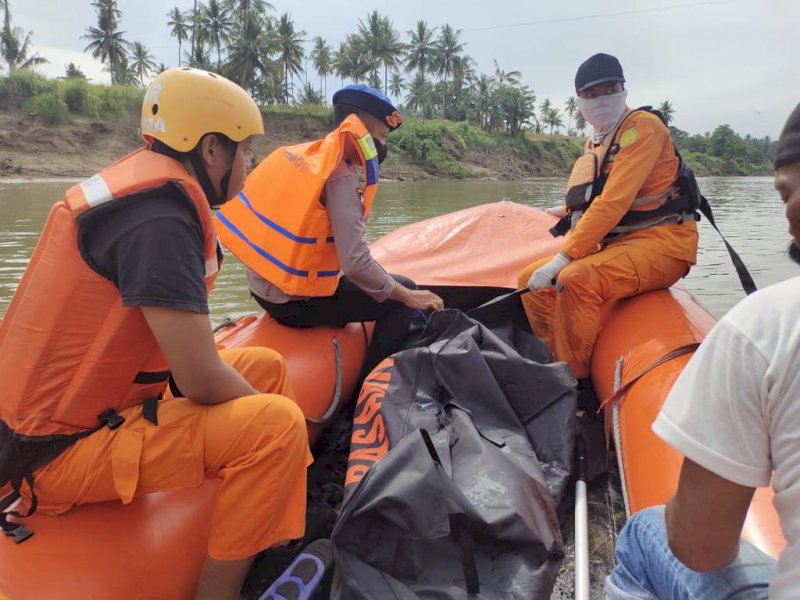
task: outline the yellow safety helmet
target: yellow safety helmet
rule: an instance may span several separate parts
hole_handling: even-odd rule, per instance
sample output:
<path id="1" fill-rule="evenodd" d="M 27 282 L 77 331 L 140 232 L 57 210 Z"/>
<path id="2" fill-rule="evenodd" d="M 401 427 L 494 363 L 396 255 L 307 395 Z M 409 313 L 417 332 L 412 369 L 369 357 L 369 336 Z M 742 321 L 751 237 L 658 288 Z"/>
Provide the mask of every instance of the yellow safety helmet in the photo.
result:
<path id="1" fill-rule="evenodd" d="M 235 142 L 240 142 L 252 135 L 261 135 L 265 133 L 262 115 L 259 108 L 247 92 L 235 83 L 219 75 L 199 69 L 184 67 L 176 67 L 164 71 L 153 80 L 146 90 L 142 107 L 141 133 L 148 145 L 154 139 L 179 152 L 187 152 L 193 149 L 204 135 L 210 133 L 221 133 Z"/>

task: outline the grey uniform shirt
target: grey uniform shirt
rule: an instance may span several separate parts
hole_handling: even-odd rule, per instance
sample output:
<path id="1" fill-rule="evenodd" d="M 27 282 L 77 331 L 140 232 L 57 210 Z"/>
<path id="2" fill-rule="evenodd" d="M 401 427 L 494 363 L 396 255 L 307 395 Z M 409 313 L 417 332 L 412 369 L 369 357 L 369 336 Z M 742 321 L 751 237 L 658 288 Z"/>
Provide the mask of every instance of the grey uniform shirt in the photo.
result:
<path id="1" fill-rule="evenodd" d="M 366 241 L 366 226 L 359 191 L 359 177 L 352 167 L 343 160 L 331 174 L 325 186 L 322 201 L 326 206 L 331 225 L 337 253 L 342 272 L 349 280 L 378 302 L 382 302 L 388 299 L 397 283 L 372 257 Z M 247 268 L 248 285 L 253 293 L 268 302 L 279 304 L 294 300 L 304 300 L 308 297 L 286 295 L 281 289 Z"/>

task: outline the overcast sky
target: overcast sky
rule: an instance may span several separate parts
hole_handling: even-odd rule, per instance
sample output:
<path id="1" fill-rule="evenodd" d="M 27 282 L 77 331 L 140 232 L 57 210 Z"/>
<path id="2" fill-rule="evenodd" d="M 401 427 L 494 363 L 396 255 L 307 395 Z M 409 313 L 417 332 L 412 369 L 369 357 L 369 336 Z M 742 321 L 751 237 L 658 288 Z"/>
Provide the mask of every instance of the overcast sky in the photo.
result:
<path id="1" fill-rule="evenodd" d="M 574 92 L 574 72 L 582 60 L 599 51 L 617 55 L 624 68 L 631 107 L 670 100 L 676 111 L 674 124 L 692 133 L 701 133 L 727 122 L 740 134 L 777 137 L 788 114 L 800 100 L 800 0 L 404 0 L 393 2 L 368 0 L 304 1 L 273 0 L 276 15 L 289 11 L 308 41 L 319 34 L 335 48 L 373 8 L 390 18 L 404 40 L 419 18 L 434 26 L 447 23 L 460 30 L 466 51 L 476 62 L 478 72 L 493 73 L 493 57 L 505 71 L 518 70 L 539 101 L 549 98 L 559 106 Z M 79 60 L 88 76 L 99 79 L 105 76 L 81 53 L 87 42 L 79 39 L 89 25 L 96 25 L 96 15 L 88 0 L 10 0 L 14 24 L 33 31 L 34 48 L 53 62 L 48 69 L 60 76 L 65 62 Z M 166 14 L 173 5 L 190 10 L 193 0 L 118 0 L 126 39 L 145 43 L 159 63 L 177 64 L 177 43 L 168 33 Z M 330 96 L 338 85 L 338 79 L 329 77 L 328 90 Z"/>

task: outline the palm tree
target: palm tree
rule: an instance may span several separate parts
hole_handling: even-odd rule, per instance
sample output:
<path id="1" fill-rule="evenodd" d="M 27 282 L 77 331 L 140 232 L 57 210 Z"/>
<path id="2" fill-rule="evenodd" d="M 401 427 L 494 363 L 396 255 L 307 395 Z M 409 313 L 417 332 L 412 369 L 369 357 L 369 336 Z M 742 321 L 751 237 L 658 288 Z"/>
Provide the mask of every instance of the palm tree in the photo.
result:
<path id="1" fill-rule="evenodd" d="M 445 24 L 436 43 L 436 55 L 437 71 L 443 75 L 442 104 L 442 112 L 444 117 L 447 118 L 447 106 L 446 102 L 447 84 L 448 76 L 452 69 L 454 59 L 463 52 L 464 44 L 459 41 L 461 30 L 454 30 L 449 24 Z"/>
<path id="2" fill-rule="evenodd" d="M 213 71 L 214 69 L 211 58 L 204 43 L 203 43 L 202 38 L 198 37 L 193 56 L 187 56 L 187 64 L 192 67 L 209 71 Z M 197 32 L 200 32 L 200 25 L 198 24 Z"/>
<path id="3" fill-rule="evenodd" d="M 515 70 L 506 72 L 499 65 L 498 60 L 494 59 L 493 60 L 495 67 L 495 78 L 499 86 L 505 83 L 519 85 L 521 75 L 520 71 Z"/>
<path id="4" fill-rule="evenodd" d="M 131 51 L 131 59 L 130 68 L 137 74 L 139 83 L 144 87 L 144 81 L 151 71 L 156 70 L 156 65 L 154 58 L 143 44 L 137 41 L 132 44 Z"/>
<path id="5" fill-rule="evenodd" d="M 366 23 L 359 20 L 358 37 L 370 66 L 371 74 L 370 78 L 373 85 L 379 82 L 377 70 L 382 63 L 384 67 L 384 94 L 388 89 L 388 69 L 397 69 L 400 64 L 400 58 L 404 51 L 404 46 L 400 41 L 397 33 L 388 17 L 383 16 L 375 9 L 368 15 Z"/>
<path id="6" fill-rule="evenodd" d="M 264 16 L 267 11 L 274 10 L 275 6 L 265 0 L 224 0 L 224 7 L 229 15 L 240 15 L 244 17 L 252 12 L 260 16 Z"/>
<path id="7" fill-rule="evenodd" d="M 419 70 L 408 87 L 408 91 L 405 101 L 408 109 L 422 116 L 423 119 L 429 116 L 430 88 L 429 84 L 425 81 L 423 73 Z"/>
<path id="8" fill-rule="evenodd" d="M 466 97 L 469 92 L 469 87 L 474 83 L 475 77 L 475 73 L 474 68 L 475 62 L 469 55 L 454 56 L 452 68 L 452 82 L 448 90 L 451 102 L 449 104 L 451 107 L 449 118 L 456 120 L 465 120 L 467 117 L 467 106 Z"/>
<path id="9" fill-rule="evenodd" d="M 278 42 L 280 47 L 280 59 L 283 66 L 283 73 L 285 89 L 285 94 L 287 101 L 290 96 L 289 87 L 289 79 L 291 76 L 293 88 L 293 78 L 294 74 L 299 74 L 303 69 L 303 59 L 305 52 L 303 46 L 305 31 L 295 31 L 294 24 L 289 13 L 285 13 L 279 18 L 276 29 Z"/>
<path id="10" fill-rule="evenodd" d="M 475 114 L 479 127 L 487 131 L 491 131 L 494 124 L 490 122 L 490 117 L 494 101 L 494 81 L 487 74 L 482 74 L 477 79 L 472 87 L 472 92 L 471 107 Z"/>
<path id="11" fill-rule="evenodd" d="M 189 33 L 188 23 L 184 14 L 177 6 L 174 6 L 167 15 L 168 19 L 167 25 L 170 29 L 170 35 L 177 39 L 179 48 L 178 49 L 178 66 L 181 66 L 181 49 L 182 43 L 188 39 Z"/>
<path id="12" fill-rule="evenodd" d="M 378 74 L 377 70 L 370 70 L 369 74 L 367 78 L 367 84 L 374 89 L 379 90 L 381 86 L 381 80 Z"/>
<path id="13" fill-rule="evenodd" d="M 411 38 L 411 42 L 407 45 L 406 64 L 406 72 L 410 72 L 416 69 L 421 75 L 421 82 L 425 84 L 425 73 L 430 71 L 435 60 L 436 48 L 433 38 L 436 28 L 429 29 L 427 23 L 422 20 L 418 20 L 416 24 L 416 29 L 407 31 Z"/>
<path id="14" fill-rule="evenodd" d="M 0 46 L 2 49 L 2 54 L 7 64 L 10 73 L 20 70 L 30 69 L 36 65 L 43 64 L 48 62 L 45 58 L 41 57 L 37 53 L 27 56 L 31 46 L 32 35 L 32 31 L 25 32 L 22 28 L 18 27 L 14 28 L 4 26 L 0 40 Z"/>
<path id="15" fill-rule="evenodd" d="M 401 75 L 398 71 L 394 71 L 391 78 L 389 85 L 389 90 L 394 98 L 398 98 L 400 97 L 405 86 Z"/>
<path id="16" fill-rule="evenodd" d="M 565 103 L 566 108 L 565 112 L 568 117 L 568 121 L 567 130 L 568 135 L 572 135 L 571 130 L 571 121 L 577 110 L 577 105 L 575 97 L 570 96 Z"/>
<path id="17" fill-rule="evenodd" d="M 227 40 L 231 24 L 226 7 L 222 4 L 221 0 L 209 0 L 208 5 L 203 7 L 203 18 L 206 31 L 216 47 L 217 53 L 217 71 L 221 70 L 221 42 Z"/>
<path id="18" fill-rule="evenodd" d="M 111 72 L 112 81 L 119 85 L 129 86 L 133 87 L 139 84 L 137 71 L 130 65 L 127 55 L 122 57 L 116 66 L 115 70 Z"/>
<path id="19" fill-rule="evenodd" d="M 344 87 L 344 80 L 348 75 L 347 47 L 345 42 L 341 42 L 338 50 L 334 51 L 332 58 L 332 69 L 334 74 L 340 77 L 340 87 Z"/>
<path id="20" fill-rule="evenodd" d="M 313 84 L 306 83 L 299 96 L 299 103 L 303 105 L 323 105 L 323 99 L 320 93 L 316 90 L 314 88 Z"/>
<path id="21" fill-rule="evenodd" d="M 71 62 L 66 65 L 65 79 L 80 79 L 87 80 L 86 76 L 78 66 L 73 62 Z"/>
<path id="22" fill-rule="evenodd" d="M 310 54 L 314 68 L 320 77 L 320 94 L 323 99 L 327 98 L 327 75 L 331 73 L 333 67 L 331 55 L 331 49 L 327 42 L 322 37 L 318 36 L 314 40 L 314 46 Z M 323 80 L 324 82 L 324 94 L 323 91 Z"/>
<path id="23" fill-rule="evenodd" d="M 587 122 L 585 120 L 582 113 L 578 109 L 576 117 L 576 124 L 575 129 L 577 133 L 578 131 L 582 137 L 587 126 Z"/>
<path id="24" fill-rule="evenodd" d="M 382 23 L 383 45 L 381 57 L 381 61 L 384 66 L 384 83 L 385 81 L 384 93 L 387 93 L 388 89 L 389 78 L 388 73 L 390 69 L 396 71 L 402 66 L 402 62 L 406 49 L 405 44 L 400 41 L 399 34 L 391 22 L 388 18 L 384 18 Z"/>
<path id="25" fill-rule="evenodd" d="M 270 56 L 278 52 L 279 47 L 276 33 L 270 20 L 263 17 L 254 10 L 250 10 L 242 13 L 241 19 L 236 22 L 233 28 L 228 49 L 228 59 L 226 73 L 230 78 L 255 95 L 260 79 L 269 78 L 276 68 L 276 63 Z"/>
<path id="26" fill-rule="evenodd" d="M 671 104 L 667 99 L 659 105 L 658 109 L 663 115 L 667 125 L 671 124 L 675 111 Z"/>
<path id="27" fill-rule="evenodd" d="M 342 86 L 344 85 L 344 79 L 348 78 L 357 83 L 363 79 L 369 71 L 369 63 L 365 60 L 360 48 L 360 43 L 356 36 L 350 34 L 340 46 L 333 59 L 333 67 L 336 74 L 341 78 Z"/>
<path id="28" fill-rule="evenodd" d="M 368 14 L 366 23 L 359 19 L 358 27 L 358 31 L 352 38 L 352 44 L 354 48 L 357 48 L 359 53 L 362 57 L 364 62 L 368 64 L 369 75 L 368 80 L 372 87 L 380 87 L 380 80 L 378 74 L 378 70 L 380 67 L 383 41 L 382 16 L 375 10 Z"/>
<path id="29" fill-rule="evenodd" d="M 199 9 L 193 17 L 192 34 L 192 45 L 188 56 L 184 52 L 185 61 L 190 66 L 207 70 L 213 70 L 210 56 L 210 52 L 207 47 L 208 44 L 211 40 L 211 36 L 208 26 L 208 22 L 203 5 L 201 4 Z"/>
<path id="30" fill-rule="evenodd" d="M 198 19 L 197 0 L 194 0 L 193 5 L 192 14 L 191 19 L 192 17 L 191 41 L 192 41 L 191 45 L 190 54 L 191 60 L 195 60 L 196 50 L 196 38 L 198 23 Z"/>
<path id="31" fill-rule="evenodd" d="M 507 84 L 497 85 L 494 97 L 494 102 L 497 106 L 497 117 L 505 122 L 507 134 L 517 136 L 521 134 L 524 126 L 530 123 L 530 119 L 534 117 L 535 95 L 525 86 L 514 86 Z"/>
<path id="32" fill-rule="evenodd" d="M 96 8 L 98 15 L 98 27 L 88 27 L 86 34 L 80 37 L 90 42 L 83 51 L 91 51 L 93 57 L 100 59 L 102 63 L 107 64 L 111 73 L 112 83 L 121 83 L 115 78 L 125 75 L 126 71 L 119 67 L 124 59 L 127 63 L 127 49 L 128 43 L 123 36 L 125 32 L 118 29 L 118 20 L 122 14 L 116 4 L 116 0 L 96 0 L 91 4 Z"/>
<path id="33" fill-rule="evenodd" d="M 544 124 L 550 126 L 550 134 L 552 137 L 554 128 L 563 126 L 563 120 L 562 122 L 560 111 L 556 108 L 549 106 L 545 109 L 543 108 L 541 113 Z"/>

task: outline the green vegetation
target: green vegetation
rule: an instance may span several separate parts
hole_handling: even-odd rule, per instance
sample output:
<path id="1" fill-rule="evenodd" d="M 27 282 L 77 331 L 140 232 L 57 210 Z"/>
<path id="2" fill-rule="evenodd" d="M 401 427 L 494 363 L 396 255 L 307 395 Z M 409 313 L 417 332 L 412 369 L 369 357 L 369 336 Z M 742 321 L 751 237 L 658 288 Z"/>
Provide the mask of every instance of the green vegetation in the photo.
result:
<path id="1" fill-rule="evenodd" d="M 726 124 L 718 126 L 712 133 L 692 135 L 673 126 L 670 127 L 673 139 L 687 163 L 691 165 L 697 175 L 772 175 L 775 142 L 768 136 L 761 138 L 754 138 L 749 135 L 741 137 Z"/>
<path id="2" fill-rule="evenodd" d="M 575 138 L 534 135 L 515 136 L 504 133 L 488 133 L 466 122 L 455 123 L 447 120 L 431 120 L 425 121 L 412 119 L 391 135 L 390 142 L 391 148 L 398 148 L 413 163 L 421 166 L 434 175 L 462 178 L 469 176 L 469 172 L 464 163 L 480 162 L 480 156 L 490 154 L 525 163 L 546 163 L 550 171 L 566 173 L 582 150 L 582 142 Z M 467 156 L 472 160 L 464 161 Z"/>
<path id="3" fill-rule="evenodd" d="M 36 116 L 45 124 L 52 125 L 64 123 L 71 114 L 104 120 L 110 120 L 131 112 L 140 110 L 143 94 L 141 89 L 122 86 L 107 86 L 93 85 L 78 77 L 62 81 L 47 79 L 28 70 L 18 70 L 8 76 L 0 78 L 0 110 L 7 110 L 15 108 Z"/>
<path id="4" fill-rule="evenodd" d="M 286 115 L 297 115 L 317 117 L 324 120 L 327 127 L 332 123 L 332 108 L 318 104 L 298 105 L 293 106 L 285 104 L 279 105 L 262 105 L 261 108 L 263 114 Z"/>

